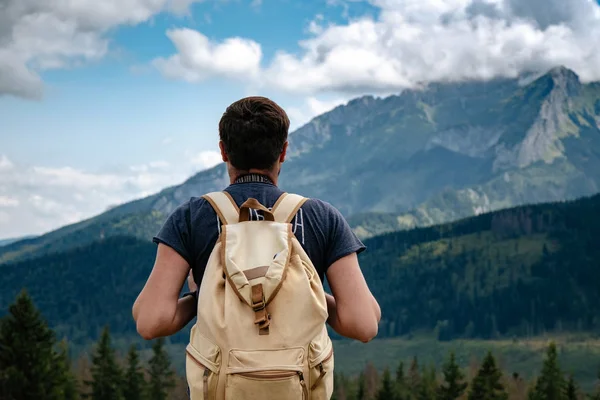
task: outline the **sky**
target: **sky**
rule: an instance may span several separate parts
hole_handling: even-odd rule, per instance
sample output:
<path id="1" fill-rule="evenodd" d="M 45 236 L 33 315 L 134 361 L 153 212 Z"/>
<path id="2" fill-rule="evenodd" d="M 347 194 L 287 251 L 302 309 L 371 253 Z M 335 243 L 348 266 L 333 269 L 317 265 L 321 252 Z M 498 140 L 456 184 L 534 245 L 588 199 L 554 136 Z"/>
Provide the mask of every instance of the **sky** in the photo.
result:
<path id="1" fill-rule="evenodd" d="M 592 0 L 147 0 L 0 0 L 0 239 L 42 233 L 97 214 L 114 205 L 152 194 L 167 186 L 176 185 L 197 172 L 218 164 L 218 119 L 229 104 L 244 96 L 259 95 L 270 97 L 287 110 L 294 129 L 350 99 L 366 94 L 385 96 L 431 82 L 516 77 L 523 73 L 542 72 L 560 64 L 572 69 L 585 81 L 600 80 L 600 4 Z"/>

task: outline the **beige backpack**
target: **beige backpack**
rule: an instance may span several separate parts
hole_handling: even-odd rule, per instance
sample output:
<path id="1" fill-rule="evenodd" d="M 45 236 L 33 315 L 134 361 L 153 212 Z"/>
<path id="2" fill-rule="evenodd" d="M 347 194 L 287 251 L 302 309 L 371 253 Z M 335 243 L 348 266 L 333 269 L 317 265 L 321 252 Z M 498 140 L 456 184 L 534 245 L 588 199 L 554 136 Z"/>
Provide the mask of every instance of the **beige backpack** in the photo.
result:
<path id="1" fill-rule="evenodd" d="M 253 399 L 300 400 L 328 400 L 332 396 L 334 363 L 332 343 L 325 326 L 328 315 L 324 288 L 315 268 L 292 231 L 291 221 L 306 199 L 295 194 L 282 194 L 271 211 L 254 199 L 248 199 L 239 209 L 227 192 L 214 192 L 203 196 L 212 205 L 223 224 L 219 238 L 211 254 L 204 273 L 198 296 L 197 322 L 192 328 L 186 355 L 186 372 L 191 400 L 236 400 Z M 250 209 L 263 210 L 264 220 L 249 221 Z"/>

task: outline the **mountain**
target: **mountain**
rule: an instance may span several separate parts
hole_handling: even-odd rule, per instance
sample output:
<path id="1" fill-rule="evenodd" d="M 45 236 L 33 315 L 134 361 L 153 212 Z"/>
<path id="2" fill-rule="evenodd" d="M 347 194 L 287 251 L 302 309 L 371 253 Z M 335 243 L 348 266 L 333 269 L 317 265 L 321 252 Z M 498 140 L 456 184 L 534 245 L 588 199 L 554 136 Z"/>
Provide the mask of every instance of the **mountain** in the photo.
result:
<path id="1" fill-rule="evenodd" d="M 391 337 L 433 331 L 440 340 L 455 338 L 527 337 L 550 331 L 600 331 L 600 270 L 597 265 L 600 257 L 600 195 L 567 202 L 557 202 L 511 208 L 467 218 L 452 223 L 385 234 L 364 241 L 369 249 L 359 256 L 364 276 L 381 306 L 383 315 L 379 337 Z M 26 289 L 54 328 L 72 342 L 82 346 L 97 338 L 103 326 L 108 323 L 116 338 L 122 342 L 137 338 L 130 309 L 153 265 L 156 245 L 130 236 L 112 236 L 82 247 L 2 266 L 3 277 L 0 283 L 0 316 L 22 288 Z M 170 340 L 185 343 L 188 331 L 184 330 Z"/>
<path id="2" fill-rule="evenodd" d="M 507 209 L 471 217 L 447 224 L 385 234 L 365 241 L 370 251 L 360 260 L 366 279 L 380 303 L 383 317 L 380 337 L 412 334 L 419 331 L 435 332 L 439 339 L 446 340 L 459 337 L 468 338 L 525 337 L 544 334 L 548 332 L 577 331 L 600 332 L 600 247 L 596 246 L 600 238 L 600 194 L 574 201 L 547 203 Z"/>
<path id="3" fill-rule="evenodd" d="M 34 235 L 31 235 L 27 236 L 15 238 L 0 239 L 0 247 L 4 246 L 23 240 L 32 238 L 36 237 Z"/>
<path id="4" fill-rule="evenodd" d="M 421 90 L 410 90 L 387 98 L 361 97 L 316 118 L 290 135 L 290 157 L 281 174 L 281 185 L 283 189 L 326 200 L 338 207 L 346 217 L 361 215 L 354 219 L 355 229 L 365 238 L 379 233 L 418 226 L 428 226 L 511 206 L 576 198 L 600 192 L 600 83 L 582 84 L 575 73 L 561 66 L 525 84 L 516 79 L 432 84 Z M 38 238 L 22 241 L 0 248 L 0 263 L 25 259 L 89 244 L 102 237 L 125 234 L 148 240 L 172 210 L 190 197 L 225 188 L 228 182 L 224 165 L 219 165 L 192 177 L 182 184 L 168 188 L 154 195 L 116 207 L 94 218 L 56 230 Z M 375 225 L 374 220 L 385 221 L 384 225 Z"/>

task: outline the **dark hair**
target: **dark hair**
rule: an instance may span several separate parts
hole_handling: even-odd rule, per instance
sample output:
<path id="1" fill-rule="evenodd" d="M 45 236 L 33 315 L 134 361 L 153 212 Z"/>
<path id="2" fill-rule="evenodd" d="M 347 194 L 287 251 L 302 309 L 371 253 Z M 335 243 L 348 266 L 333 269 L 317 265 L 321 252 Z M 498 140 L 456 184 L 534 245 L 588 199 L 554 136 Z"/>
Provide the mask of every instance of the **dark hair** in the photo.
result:
<path id="1" fill-rule="evenodd" d="M 219 135 L 230 162 L 236 169 L 244 171 L 252 169 L 269 169 L 274 166 L 283 149 L 284 144 L 287 140 L 290 121 L 285 111 L 269 98 L 255 96 L 243 98 L 230 105 L 224 113 L 219 123 Z"/>

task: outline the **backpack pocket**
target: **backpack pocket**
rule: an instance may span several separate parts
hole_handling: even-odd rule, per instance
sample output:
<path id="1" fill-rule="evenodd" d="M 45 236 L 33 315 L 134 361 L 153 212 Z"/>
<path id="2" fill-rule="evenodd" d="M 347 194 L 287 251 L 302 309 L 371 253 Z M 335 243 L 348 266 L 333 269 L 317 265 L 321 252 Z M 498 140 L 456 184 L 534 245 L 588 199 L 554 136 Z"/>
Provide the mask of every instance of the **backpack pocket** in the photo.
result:
<path id="1" fill-rule="evenodd" d="M 240 350 L 230 350 L 225 391 L 225 400 L 256 399 L 301 400 L 308 400 L 308 391 L 303 368 L 304 348 L 289 348 L 287 349 L 246 351 Z"/>
<path id="2" fill-rule="evenodd" d="M 191 400 L 206 400 L 214 398 L 219 374 L 220 360 L 220 348 L 198 333 L 192 335 L 194 342 L 189 343 L 186 348 L 186 376 Z"/>
<path id="3" fill-rule="evenodd" d="M 330 399 L 333 393 L 334 351 L 331 340 L 326 331 L 314 341 L 310 343 L 309 350 L 309 364 L 310 372 L 309 387 L 311 398 L 315 400 Z"/>

